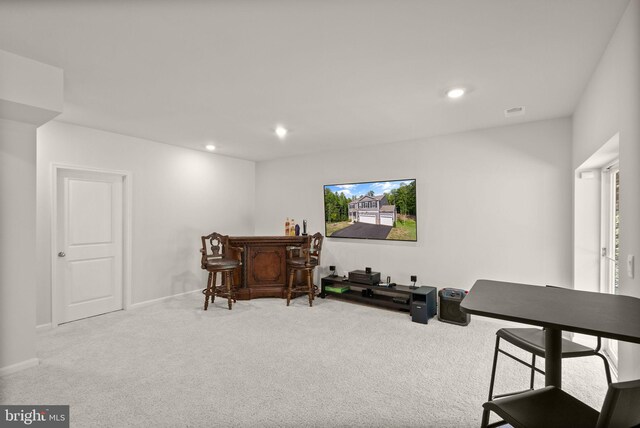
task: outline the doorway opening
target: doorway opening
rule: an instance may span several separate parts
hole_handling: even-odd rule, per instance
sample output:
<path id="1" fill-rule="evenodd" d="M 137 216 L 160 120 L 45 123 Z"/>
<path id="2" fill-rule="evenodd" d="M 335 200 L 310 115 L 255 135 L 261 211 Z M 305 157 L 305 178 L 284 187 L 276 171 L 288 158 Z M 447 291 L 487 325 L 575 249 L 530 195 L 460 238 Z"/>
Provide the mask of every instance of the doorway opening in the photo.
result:
<path id="1" fill-rule="evenodd" d="M 619 225 L 620 203 L 620 175 L 618 159 L 602 170 L 602 195 L 601 228 L 601 293 L 618 294 L 619 280 L 619 252 L 620 232 Z M 618 354 L 618 341 L 606 338 L 603 342 L 603 349 L 617 368 Z"/>
<path id="2" fill-rule="evenodd" d="M 583 163 L 575 170 L 574 192 L 574 288 L 578 290 L 609 293 L 616 293 L 618 273 L 619 215 L 620 176 L 617 159 L 619 158 L 619 134 L 615 134 Z M 612 373 L 615 377 L 617 370 L 617 345 L 615 341 L 602 339 L 602 349 L 611 362 Z M 595 346 L 596 338 L 584 335 L 576 334 L 573 339 L 588 346 Z"/>

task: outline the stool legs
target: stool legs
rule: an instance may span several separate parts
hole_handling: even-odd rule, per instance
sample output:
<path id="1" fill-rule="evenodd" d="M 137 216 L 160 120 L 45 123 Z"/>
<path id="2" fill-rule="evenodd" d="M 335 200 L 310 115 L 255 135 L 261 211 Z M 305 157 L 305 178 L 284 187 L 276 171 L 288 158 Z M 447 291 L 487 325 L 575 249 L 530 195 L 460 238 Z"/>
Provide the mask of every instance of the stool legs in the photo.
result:
<path id="1" fill-rule="evenodd" d="M 312 271 L 309 269 L 307 269 L 307 276 L 308 294 L 309 304 L 311 308 L 313 304 L 313 288 L 312 275 Z"/>
<path id="2" fill-rule="evenodd" d="M 229 271 L 228 271 L 226 272 L 225 273 L 225 279 L 227 295 L 228 305 L 229 310 L 233 309 L 232 308 L 232 279 L 231 275 Z"/>
<path id="3" fill-rule="evenodd" d="M 494 356 L 492 366 L 492 370 L 489 390 L 488 401 L 494 400 L 493 394 L 495 379 L 499 349 L 500 337 L 496 335 L 496 341 L 494 351 Z M 488 423 L 489 423 L 490 411 L 484 408 L 483 411 L 481 427 L 487 427 Z"/>
<path id="4" fill-rule="evenodd" d="M 209 296 L 211 303 L 214 303 L 216 294 L 217 292 L 222 298 L 226 294 L 229 310 L 232 310 L 232 304 L 237 302 L 234 290 L 233 277 L 234 271 L 224 271 L 213 271 L 208 274 L 207 288 L 202 291 L 205 296 L 204 309 L 206 311 L 209 305 Z M 221 283 L 220 290 L 217 287 L 217 273 L 221 272 Z M 226 293 L 221 291 L 225 289 Z"/>
<path id="5" fill-rule="evenodd" d="M 309 306 L 313 307 L 314 294 L 313 273 L 313 269 L 303 268 L 305 269 L 289 269 L 289 276 L 286 294 L 287 296 L 287 305 L 289 307 L 293 292 L 300 293 L 305 292 L 308 296 Z M 295 287 L 293 285 L 295 279 L 295 275 L 297 271 L 302 271 L 302 270 L 306 271 L 306 287 L 303 285 L 299 285 Z M 302 275 L 300 279 L 303 279 Z"/>
<path id="6" fill-rule="evenodd" d="M 209 271 L 207 283 L 207 287 L 203 291 L 203 293 L 205 297 L 204 306 L 204 308 L 205 312 L 208 308 L 209 299 L 209 295 L 211 295 L 212 296 L 212 300 L 213 302 L 213 290 L 211 285 L 212 279 L 212 273 L 210 272 Z"/>
<path id="7" fill-rule="evenodd" d="M 211 290 L 211 303 L 214 303 L 215 297 L 215 291 L 217 279 L 217 273 L 213 272 L 209 274 L 213 276 Z"/>
<path id="8" fill-rule="evenodd" d="M 535 379 L 536 356 L 535 354 L 532 354 L 532 361 L 531 365 L 532 365 L 531 369 L 530 380 L 530 389 L 532 390 L 534 389 Z"/>
<path id="9" fill-rule="evenodd" d="M 287 306 L 289 306 L 291 298 L 292 291 L 292 287 L 294 279 L 295 271 L 292 269 L 290 269 L 289 279 L 288 283 L 287 298 Z"/>

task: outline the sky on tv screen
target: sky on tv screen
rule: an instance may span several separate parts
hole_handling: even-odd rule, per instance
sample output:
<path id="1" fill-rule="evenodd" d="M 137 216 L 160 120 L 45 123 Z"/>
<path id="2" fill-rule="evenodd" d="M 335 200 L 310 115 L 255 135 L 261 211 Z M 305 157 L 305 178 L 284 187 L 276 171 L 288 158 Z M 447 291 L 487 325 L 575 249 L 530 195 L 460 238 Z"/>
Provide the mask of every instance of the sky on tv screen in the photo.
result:
<path id="1" fill-rule="evenodd" d="M 350 198 L 354 196 L 359 196 L 366 195 L 369 191 L 373 191 L 374 195 L 381 195 L 385 193 L 389 193 L 393 190 L 399 188 L 402 184 L 409 185 L 416 180 L 397 180 L 395 181 L 386 181 L 348 184 L 328 185 L 324 187 L 334 193 L 342 193 L 345 197 Z"/>

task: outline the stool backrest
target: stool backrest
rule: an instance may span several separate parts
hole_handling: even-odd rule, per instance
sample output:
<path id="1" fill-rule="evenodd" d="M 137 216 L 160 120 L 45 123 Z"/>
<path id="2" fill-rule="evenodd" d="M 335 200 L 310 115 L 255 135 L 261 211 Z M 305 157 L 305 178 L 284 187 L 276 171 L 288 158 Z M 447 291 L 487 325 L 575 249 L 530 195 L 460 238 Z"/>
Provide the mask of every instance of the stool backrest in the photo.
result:
<path id="1" fill-rule="evenodd" d="M 640 380 L 615 383 L 610 384 L 602 408 L 596 427 L 597 428 L 636 427 L 640 424 Z"/>
<path id="2" fill-rule="evenodd" d="M 323 240 L 323 235 L 319 232 L 318 232 L 311 236 L 311 240 L 310 244 L 309 255 L 316 258 L 319 266 L 320 262 L 320 257 Z"/>
<path id="3" fill-rule="evenodd" d="M 214 232 L 209 235 L 201 237 L 202 247 L 200 251 L 202 255 L 201 262 L 201 266 L 204 270 L 208 259 L 222 259 L 227 257 L 227 249 L 229 240 L 228 236 Z"/>

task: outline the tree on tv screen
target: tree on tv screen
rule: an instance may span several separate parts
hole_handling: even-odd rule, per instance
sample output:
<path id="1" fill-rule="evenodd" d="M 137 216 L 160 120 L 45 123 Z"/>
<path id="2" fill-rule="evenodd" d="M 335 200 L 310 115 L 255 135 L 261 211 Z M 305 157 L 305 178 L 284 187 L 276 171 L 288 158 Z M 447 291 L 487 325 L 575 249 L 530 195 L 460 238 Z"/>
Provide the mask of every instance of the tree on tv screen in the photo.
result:
<path id="1" fill-rule="evenodd" d="M 325 195 L 324 199 L 325 205 L 325 222 L 333 222 L 348 221 L 348 205 L 350 201 L 343 193 L 334 193 L 329 189 L 325 187 Z"/>
<path id="2" fill-rule="evenodd" d="M 416 192 L 415 181 L 414 181 L 408 185 L 402 184 L 397 189 L 393 189 L 387 196 L 390 205 L 396 205 L 396 212 L 399 214 L 414 216 L 416 215 Z"/>

